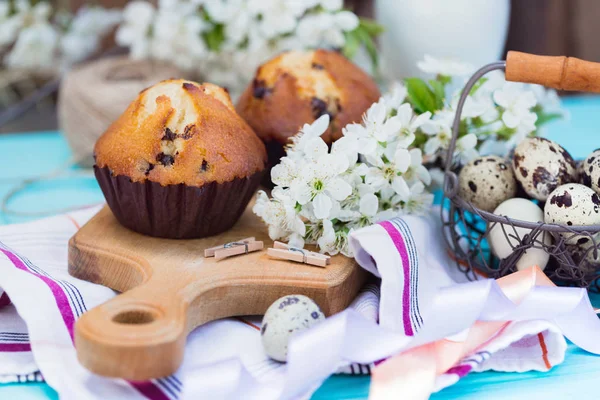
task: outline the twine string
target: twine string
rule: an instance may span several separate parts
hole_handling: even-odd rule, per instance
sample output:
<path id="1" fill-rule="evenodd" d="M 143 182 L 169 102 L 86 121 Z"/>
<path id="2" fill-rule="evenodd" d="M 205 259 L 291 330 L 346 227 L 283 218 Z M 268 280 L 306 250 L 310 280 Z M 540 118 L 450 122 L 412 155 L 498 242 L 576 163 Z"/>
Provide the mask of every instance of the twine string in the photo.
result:
<path id="1" fill-rule="evenodd" d="M 292 251 L 299 252 L 303 255 L 303 259 L 302 263 L 307 263 L 307 255 L 305 250 L 293 247 L 289 247 L 289 250 Z"/>
<path id="2" fill-rule="evenodd" d="M 245 249 L 245 253 L 248 254 L 249 250 L 247 241 L 243 241 L 245 242 L 233 242 L 227 243 L 222 247 L 225 248 L 231 248 L 235 246 L 244 245 Z"/>

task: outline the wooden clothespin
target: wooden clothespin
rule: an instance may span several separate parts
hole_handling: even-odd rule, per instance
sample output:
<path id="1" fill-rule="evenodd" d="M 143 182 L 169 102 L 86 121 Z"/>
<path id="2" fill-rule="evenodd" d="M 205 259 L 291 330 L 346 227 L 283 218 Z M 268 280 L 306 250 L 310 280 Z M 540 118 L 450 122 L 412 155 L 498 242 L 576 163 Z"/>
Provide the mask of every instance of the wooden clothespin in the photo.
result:
<path id="1" fill-rule="evenodd" d="M 267 254 L 272 257 L 282 259 L 289 260 L 312 265 L 321 267 L 325 267 L 330 264 L 330 257 L 326 255 L 302 249 L 295 248 L 281 242 L 275 241 L 274 243 L 274 247 L 267 249 Z"/>
<path id="2" fill-rule="evenodd" d="M 245 254 L 263 249 L 264 245 L 262 241 L 256 241 L 254 237 L 242 239 L 232 242 L 210 248 L 204 250 L 204 258 L 213 257 L 217 260 L 236 255 Z"/>

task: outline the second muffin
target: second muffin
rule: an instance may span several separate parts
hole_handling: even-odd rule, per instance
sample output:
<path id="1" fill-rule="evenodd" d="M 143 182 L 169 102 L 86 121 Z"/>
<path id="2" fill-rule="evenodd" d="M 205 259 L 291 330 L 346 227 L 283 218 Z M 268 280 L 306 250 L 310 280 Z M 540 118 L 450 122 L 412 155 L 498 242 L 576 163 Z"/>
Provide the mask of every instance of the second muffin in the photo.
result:
<path id="1" fill-rule="evenodd" d="M 295 135 L 303 124 L 312 122 L 324 114 L 329 114 L 331 122 L 329 128 L 322 137 L 329 144 L 342 136 L 342 128 L 349 123 L 360 121 L 362 115 L 380 96 L 379 89 L 370 76 L 338 52 L 320 49 L 315 51 L 294 51 L 283 53 L 259 67 L 254 79 L 242 95 L 236 107 L 238 112 L 248 123 L 266 144 L 271 166 L 277 164 L 284 154 L 284 148 L 291 136 Z"/>

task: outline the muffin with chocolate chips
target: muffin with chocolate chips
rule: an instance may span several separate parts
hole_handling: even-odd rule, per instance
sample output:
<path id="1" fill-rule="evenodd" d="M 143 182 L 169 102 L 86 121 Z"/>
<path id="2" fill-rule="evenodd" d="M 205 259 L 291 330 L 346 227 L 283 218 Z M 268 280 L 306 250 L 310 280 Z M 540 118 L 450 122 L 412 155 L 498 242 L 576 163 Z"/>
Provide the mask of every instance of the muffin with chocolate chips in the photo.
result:
<path id="1" fill-rule="evenodd" d="M 254 193 L 264 173 L 267 158 L 264 145 L 249 126 L 236 112 L 228 94 L 218 86 L 181 80 L 168 80 L 146 89 L 108 129 L 95 145 L 95 173 L 109 206 L 121 224 L 137 232 L 153 236 L 171 238 L 196 238 L 213 235 L 228 229 L 237 221 Z"/>
<path id="2" fill-rule="evenodd" d="M 236 108 L 241 116 L 245 119 L 267 146 L 270 166 L 277 164 L 280 158 L 285 155 L 284 148 L 291 136 L 295 135 L 303 124 L 310 123 L 326 113 L 330 116 L 330 127 L 321 137 L 329 144 L 342 136 L 342 128 L 349 123 L 360 121 L 362 115 L 380 96 L 379 89 L 371 77 L 343 56 L 337 52 L 320 49 L 315 51 L 294 51 L 284 53 L 269 61 L 258 68 L 254 79 L 242 95 Z"/>

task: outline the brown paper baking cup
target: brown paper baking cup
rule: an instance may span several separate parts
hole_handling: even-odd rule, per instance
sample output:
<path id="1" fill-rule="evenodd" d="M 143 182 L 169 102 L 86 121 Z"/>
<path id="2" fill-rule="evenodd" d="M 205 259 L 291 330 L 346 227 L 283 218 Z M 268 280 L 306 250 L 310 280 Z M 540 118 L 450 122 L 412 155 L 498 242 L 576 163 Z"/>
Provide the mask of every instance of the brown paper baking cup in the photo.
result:
<path id="1" fill-rule="evenodd" d="M 117 219 L 122 225 L 136 232 L 151 236 L 174 239 L 188 239 L 205 237 L 215 235 L 231 228 L 241 216 L 256 190 L 265 172 L 261 171 L 246 178 L 239 178 L 223 183 L 211 182 L 200 187 L 188 186 L 183 184 L 162 186 L 158 183 L 149 181 L 141 182 L 132 182 L 128 176 L 113 176 L 108 167 L 100 168 L 94 165 L 95 175 L 110 208 Z"/>

